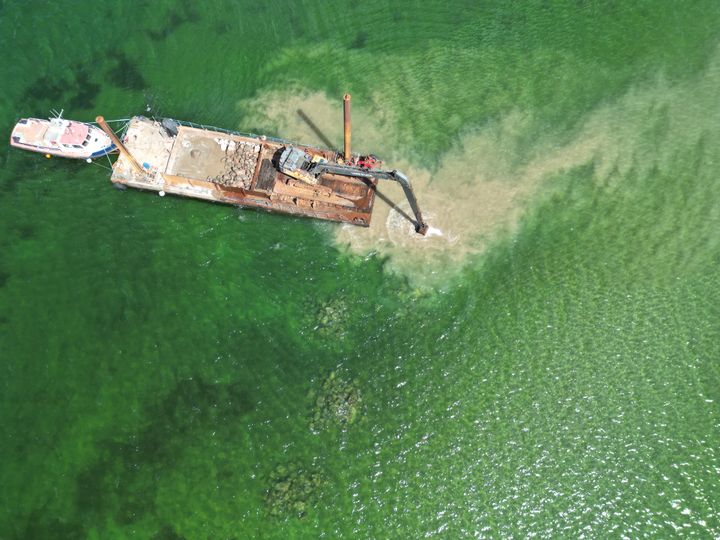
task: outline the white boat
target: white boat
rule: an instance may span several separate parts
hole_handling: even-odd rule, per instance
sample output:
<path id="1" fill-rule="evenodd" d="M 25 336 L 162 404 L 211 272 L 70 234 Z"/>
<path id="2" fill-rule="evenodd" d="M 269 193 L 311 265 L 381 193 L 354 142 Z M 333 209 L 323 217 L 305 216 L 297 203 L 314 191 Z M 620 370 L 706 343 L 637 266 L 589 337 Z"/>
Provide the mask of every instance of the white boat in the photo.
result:
<path id="1" fill-rule="evenodd" d="M 68 158 L 85 159 L 97 158 L 116 151 L 116 147 L 106 133 L 97 127 L 86 123 L 68 120 L 59 117 L 50 119 L 42 119 L 30 118 L 22 119 L 15 125 L 10 140 L 12 146 L 45 154 Z"/>

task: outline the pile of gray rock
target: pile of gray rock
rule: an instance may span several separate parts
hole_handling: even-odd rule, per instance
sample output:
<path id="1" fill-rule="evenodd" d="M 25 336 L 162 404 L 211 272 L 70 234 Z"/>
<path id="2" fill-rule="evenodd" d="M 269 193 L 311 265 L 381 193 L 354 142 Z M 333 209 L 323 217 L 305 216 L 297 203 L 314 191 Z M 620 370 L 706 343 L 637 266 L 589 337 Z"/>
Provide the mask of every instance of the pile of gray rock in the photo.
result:
<path id="1" fill-rule="evenodd" d="M 260 149 L 260 144 L 247 141 L 239 141 L 227 139 L 216 139 L 216 141 L 225 155 L 222 159 L 226 166 L 223 173 L 212 179 L 212 182 L 223 186 L 249 188 L 257 162 Z"/>

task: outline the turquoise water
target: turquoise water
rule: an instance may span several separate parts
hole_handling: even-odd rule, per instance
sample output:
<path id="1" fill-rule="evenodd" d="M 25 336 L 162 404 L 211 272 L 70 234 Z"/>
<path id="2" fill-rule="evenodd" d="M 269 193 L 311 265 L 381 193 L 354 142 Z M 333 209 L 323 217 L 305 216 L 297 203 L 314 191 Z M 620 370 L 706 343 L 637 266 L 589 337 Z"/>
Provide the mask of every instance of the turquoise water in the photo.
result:
<path id="1" fill-rule="evenodd" d="M 460 5 L 374 1 L 361 4 L 130 2 L 104 7 L 80 1 L 65 5 L 7 2 L 0 5 L 0 118 L 7 134 L 19 116 L 45 116 L 53 106 L 72 119 L 121 118 L 144 111 L 231 128 L 289 136 L 256 111 L 256 103 L 282 104 L 290 95 L 324 95 L 333 104 L 348 89 L 358 111 L 372 115 L 381 141 L 355 131 L 358 148 L 387 153 L 433 174 L 420 201 L 443 222 L 442 193 L 461 186 L 481 203 L 488 180 L 479 174 L 491 166 L 504 172 L 496 183 L 519 189 L 515 225 L 486 223 L 477 215 L 464 218 L 463 239 L 447 248 L 444 271 L 422 280 L 426 254 L 413 244 L 402 252 L 347 250 L 336 238 L 335 225 L 111 188 L 104 169 L 0 148 L 0 336 L 2 443 L 0 447 L 0 538 L 177 538 L 655 537 L 720 535 L 720 277 L 720 98 L 720 7 L 714 2 L 525 3 L 512 8 L 502 2 Z M 311 430 L 315 396 L 332 372 L 363 396 L 356 420 Z M 291 485 L 289 497 L 306 505 L 273 512 L 279 466 L 290 466 L 321 479 L 319 486 Z M 447 161 L 460 154 L 479 175 L 450 174 Z M 483 249 L 472 249 L 474 235 L 483 235 Z M 320 125 L 323 111 L 307 109 Z"/>

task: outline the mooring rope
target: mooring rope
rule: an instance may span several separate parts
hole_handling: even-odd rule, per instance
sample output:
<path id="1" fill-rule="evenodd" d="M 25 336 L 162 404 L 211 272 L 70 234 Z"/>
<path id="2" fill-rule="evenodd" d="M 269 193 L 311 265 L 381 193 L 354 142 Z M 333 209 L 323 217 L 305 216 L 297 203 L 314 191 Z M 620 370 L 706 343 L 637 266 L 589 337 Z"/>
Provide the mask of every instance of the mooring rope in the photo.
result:
<path id="1" fill-rule="evenodd" d="M 94 165 L 98 166 L 102 168 L 112 172 L 112 168 L 96 162 L 92 160 L 91 164 Z M 109 158 L 108 159 L 109 161 Z"/>

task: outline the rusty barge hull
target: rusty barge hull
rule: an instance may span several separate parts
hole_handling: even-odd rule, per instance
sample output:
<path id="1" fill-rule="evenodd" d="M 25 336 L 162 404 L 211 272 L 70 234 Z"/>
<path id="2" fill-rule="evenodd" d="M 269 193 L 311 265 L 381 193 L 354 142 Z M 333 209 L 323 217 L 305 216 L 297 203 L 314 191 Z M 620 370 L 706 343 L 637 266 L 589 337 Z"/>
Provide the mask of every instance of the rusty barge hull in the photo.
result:
<path id="1" fill-rule="evenodd" d="M 139 116 L 131 119 L 122 140 L 130 155 L 121 154 L 113 166 L 111 181 L 117 185 L 228 204 L 320 219 L 349 223 L 369 227 L 375 196 L 376 179 L 355 177 L 336 174 L 322 174 L 315 185 L 310 184 L 284 174 L 278 169 L 277 160 L 282 149 L 291 143 L 286 141 L 198 126 L 167 119 L 160 121 Z M 333 151 L 292 143 L 309 154 L 335 163 L 340 156 Z"/>

